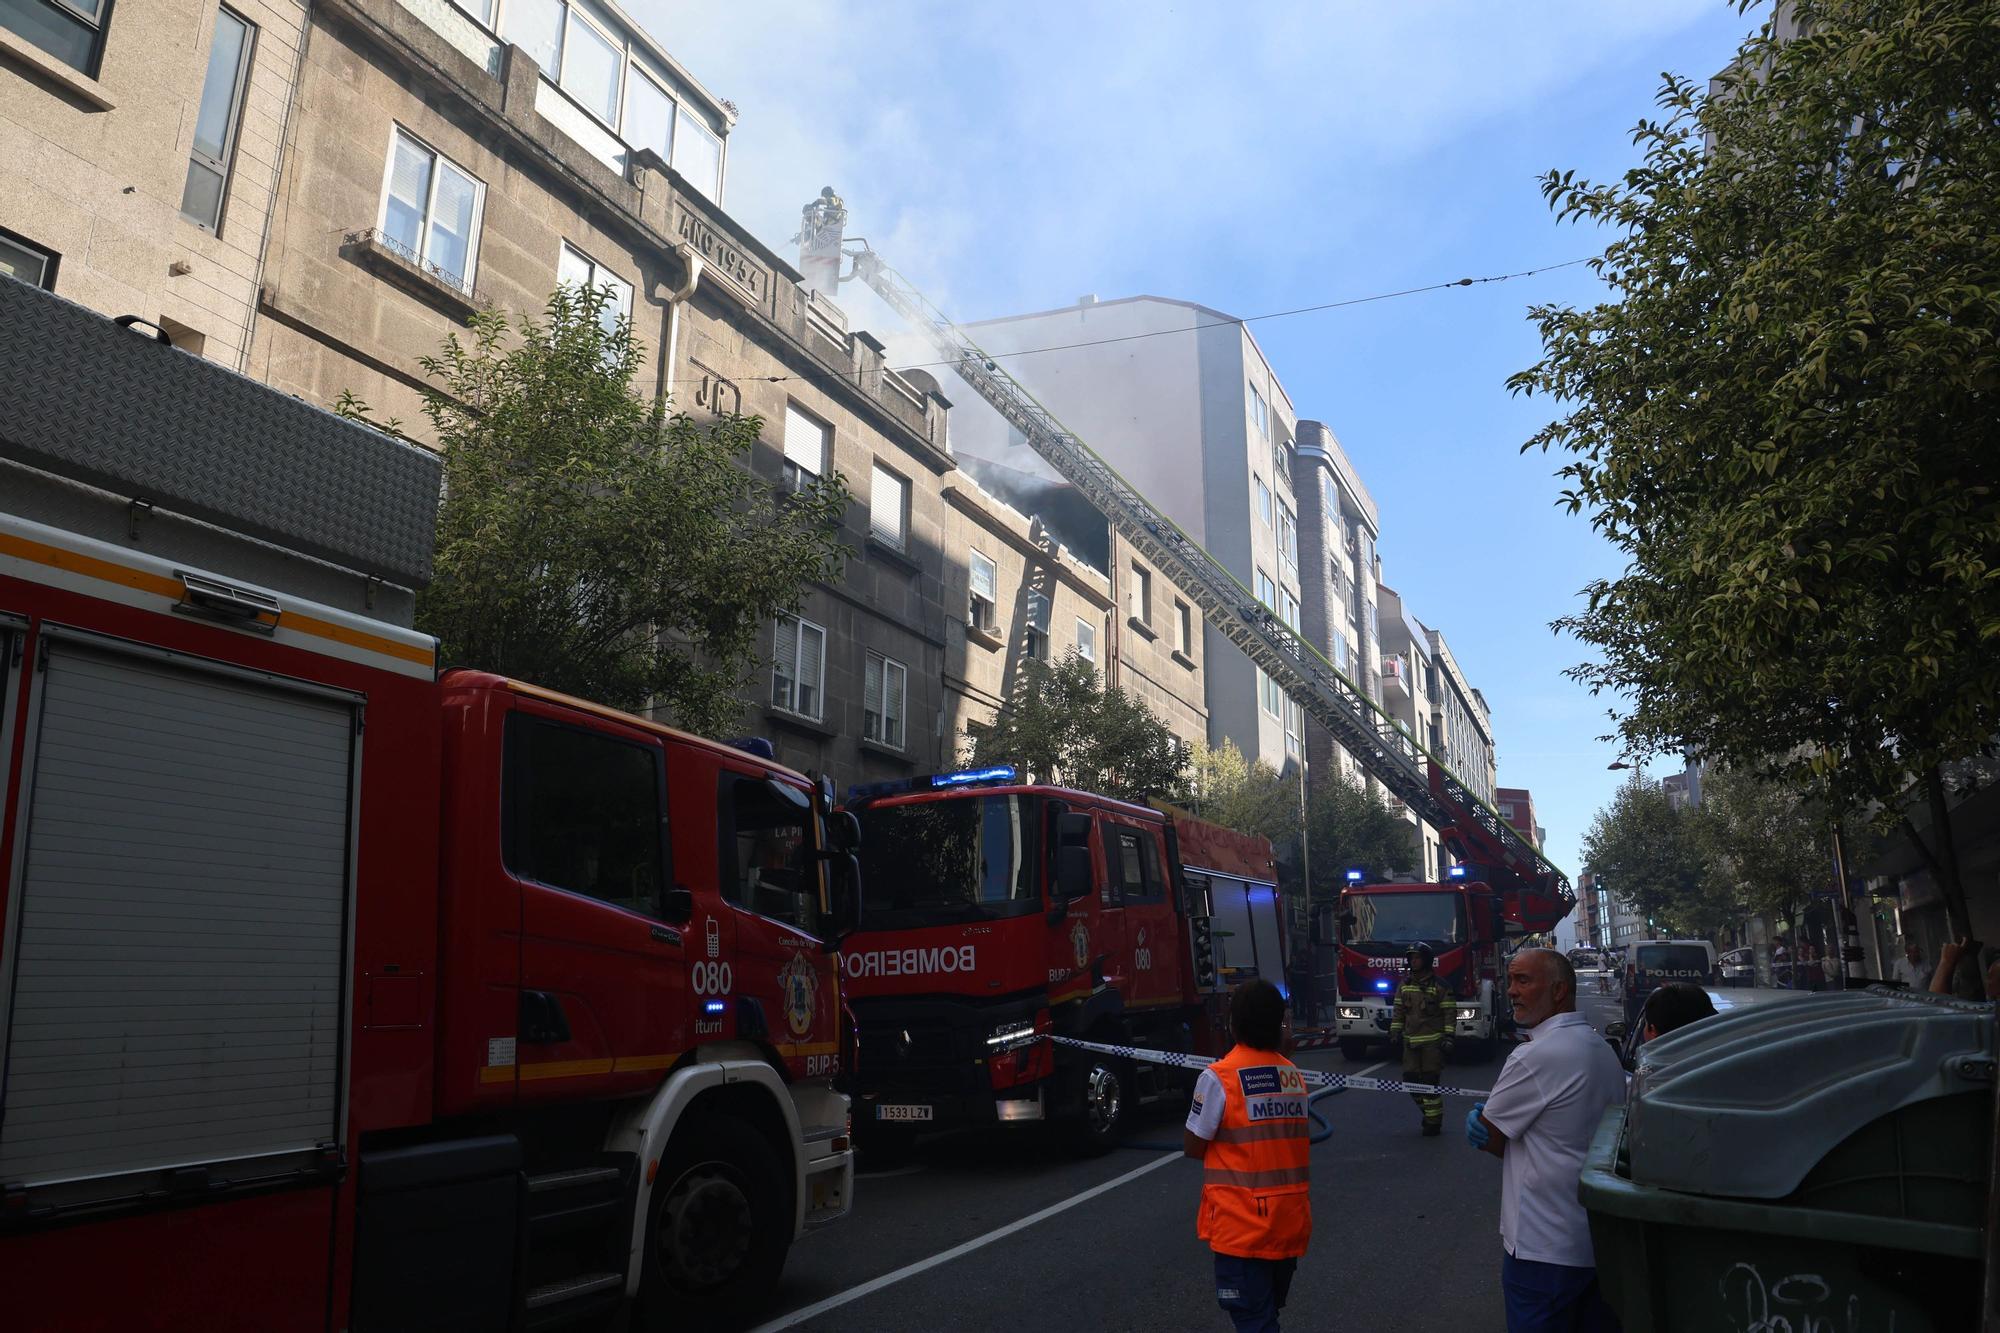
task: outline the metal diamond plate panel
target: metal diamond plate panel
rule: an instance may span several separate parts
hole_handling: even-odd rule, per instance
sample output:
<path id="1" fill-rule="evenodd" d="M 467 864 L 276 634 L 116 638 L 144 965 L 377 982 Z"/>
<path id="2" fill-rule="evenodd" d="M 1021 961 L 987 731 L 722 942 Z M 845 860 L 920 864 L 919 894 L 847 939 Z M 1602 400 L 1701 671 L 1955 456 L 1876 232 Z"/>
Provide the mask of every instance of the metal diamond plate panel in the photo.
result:
<path id="1" fill-rule="evenodd" d="M 102 316 L 18 280 L 0 277 L 0 455 L 405 586 L 422 587 L 430 579 L 442 460 L 435 455 L 384 436 L 214 364 L 118 326 Z"/>

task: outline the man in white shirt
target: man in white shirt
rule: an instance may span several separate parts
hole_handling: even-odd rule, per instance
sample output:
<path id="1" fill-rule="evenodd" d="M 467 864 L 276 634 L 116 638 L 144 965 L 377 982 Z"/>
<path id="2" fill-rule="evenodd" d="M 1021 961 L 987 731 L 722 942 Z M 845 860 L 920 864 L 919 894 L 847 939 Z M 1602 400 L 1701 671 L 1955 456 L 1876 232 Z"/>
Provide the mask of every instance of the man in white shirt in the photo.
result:
<path id="1" fill-rule="evenodd" d="M 1624 1101 L 1625 1079 L 1616 1056 L 1575 1007 L 1575 972 L 1566 958 L 1551 949 L 1523 949 L 1508 964 L 1508 991 L 1516 1023 L 1529 1031 L 1529 1041 L 1511 1052 L 1487 1101 L 1475 1105 L 1465 1123 L 1471 1145 L 1502 1159 L 1503 1286 L 1508 1333 L 1615 1333 L 1619 1324 L 1598 1290 L 1586 1212 L 1577 1197 L 1580 1172 L 1588 1146 L 1606 1108 Z"/>
<path id="2" fill-rule="evenodd" d="M 1925 966 L 1922 951 L 1916 940 L 1907 940 L 1904 947 L 1905 956 L 1894 964 L 1891 979 L 1914 991 L 1927 991 L 1932 979 L 1932 969 Z"/>

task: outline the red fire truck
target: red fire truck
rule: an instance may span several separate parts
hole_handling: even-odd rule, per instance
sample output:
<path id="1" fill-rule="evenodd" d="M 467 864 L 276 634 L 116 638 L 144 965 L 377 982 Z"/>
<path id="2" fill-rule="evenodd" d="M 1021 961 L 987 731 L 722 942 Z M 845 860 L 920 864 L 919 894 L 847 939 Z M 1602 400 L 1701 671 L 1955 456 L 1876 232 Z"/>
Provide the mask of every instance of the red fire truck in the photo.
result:
<path id="1" fill-rule="evenodd" d="M 1109 1146 L 1133 1105 L 1183 1085 L 1177 1070 L 1061 1048 L 1042 1038 L 1051 1033 L 1152 1049 L 1220 1054 L 1227 1042 L 1218 1000 L 1234 982 L 1261 974 L 1284 986 L 1285 938 L 1270 844 L 1173 811 L 1050 786 L 1017 783 L 1015 769 L 1003 766 L 856 788 L 847 799 L 861 826 L 862 927 L 842 944 L 843 987 L 858 1027 L 857 1131 L 889 1144 L 919 1130 L 1060 1119 L 1090 1148 Z"/>
<path id="2" fill-rule="evenodd" d="M 434 643 L 403 626 L 429 565 L 437 460 L 26 287 L 0 278 L 0 1090 L 0 1325 L 10 1330 L 550 1328 L 637 1302 L 647 1327 L 713 1327 L 714 1312 L 769 1293 L 792 1239 L 847 1212 L 852 1180 L 833 939 L 855 892 L 849 818 L 828 819 L 831 788 L 755 755 L 494 675 L 433 669 Z"/>
<path id="3" fill-rule="evenodd" d="M 1485 811 L 1439 780 L 1439 802 L 1461 813 L 1442 830 L 1448 847 L 1461 861 L 1449 867 L 1444 882 L 1365 882 L 1365 873 L 1355 869 L 1332 911 L 1333 930 L 1317 927 L 1315 937 L 1337 945 L 1335 1036 L 1348 1059 L 1364 1059 L 1374 1044 L 1387 1043 L 1395 992 L 1407 970 L 1406 950 L 1419 940 L 1432 946 L 1437 975 L 1455 1001 L 1454 1033 L 1459 1047 L 1476 1059 L 1489 1059 L 1512 1024 L 1505 996 L 1503 939 L 1553 930 L 1572 905 L 1559 888 L 1518 855 L 1477 817 Z"/>

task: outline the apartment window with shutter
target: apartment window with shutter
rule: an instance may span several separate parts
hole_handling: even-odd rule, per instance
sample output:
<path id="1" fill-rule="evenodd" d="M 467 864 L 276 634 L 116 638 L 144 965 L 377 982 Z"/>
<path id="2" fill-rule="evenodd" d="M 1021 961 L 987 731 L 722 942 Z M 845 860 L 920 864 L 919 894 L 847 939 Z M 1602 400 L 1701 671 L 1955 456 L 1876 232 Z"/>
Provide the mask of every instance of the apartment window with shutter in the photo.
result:
<path id="1" fill-rule="evenodd" d="M 1132 580 L 1128 590 L 1128 616 L 1142 624 L 1150 624 L 1150 572 L 1135 561 L 1131 567 Z"/>
<path id="2" fill-rule="evenodd" d="M 379 231 L 381 238 L 404 257 L 464 292 L 471 293 L 484 186 L 480 181 L 398 126 L 393 132 Z"/>
<path id="3" fill-rule="evenodd" d="M 599 310 L 599 323 L 608 335 L 614 335 L 620 320 L 630 320 L 633 285 L 622 279 L 567 242 L 563 242 L 559 250 L 558 285 L 584 290 L 601 289 L 606 295 L 606 302 Z"/>
<path id="4" fill-rule="evenodd" d="M 900 749 L 904 746 L 907 694 L 907 668 L 901 663 L 871 651 L 866 657 L 864 687 L 864 738 L 892 748 Z"/>
<path id="5" fill-rule="evenodd" d="M 1088 661 L 1096 662 L 1096 626 L 1079 617 L 1075 622 L 1077 653 Z"/>
<path id="6" fill-rule="evenodd" d="M 1038 593 L 1029 593 L 1024 610 L 1026 629 L 1024 648 L 1025 656 L 1039 660 L 1046 660 L 1048 655 L 1050 603 L 1047 597 Z"/>
<path id="7" fill-rule="evenodd" d="M 984 633 L 994 634 L 997 623 L 997 566 L 994 560 L 973 549 L 969 555 L 970 604 L 968 618 L 973 627 Z"/>
<path id="8" fill-rule="evenodd" d="M 1184 602 L 1176 600 L 1177 634 L 1176 648 L 1185 656 L 1192 657 L 1192 617 L 1191 608 Z"/>
<path id="9" fill-rule="evenodd" d="M 783 432 L 783 478 L 786 489 L 796 491 L 821 479 L 825 470 L 830 447 L 831 428 L 789 403 L 785 412 Z"/>
<path id="10" fill-rule="evenodd" d="M 181 205 L 182 217 L 213 233 L 219 229 L 256 31 L 255 26 L 223 7 L 217 14 L 201 98 L 196 115 L 194 140 Z"/>
<path id="11" fill-rule="evenodd" d="M 907 506 L 907 481 L 877 464 L 872 470 L 870 504 L 871 537 L 896 550 L 904 550 Z"/>
<path id="12" fill-rule="evenodd" d="M 822 716 L 825 636 L 824 628 L 795 616 L 780 615 L 775 622 L 772 704 L 776 707 L 816 721 Z"/>

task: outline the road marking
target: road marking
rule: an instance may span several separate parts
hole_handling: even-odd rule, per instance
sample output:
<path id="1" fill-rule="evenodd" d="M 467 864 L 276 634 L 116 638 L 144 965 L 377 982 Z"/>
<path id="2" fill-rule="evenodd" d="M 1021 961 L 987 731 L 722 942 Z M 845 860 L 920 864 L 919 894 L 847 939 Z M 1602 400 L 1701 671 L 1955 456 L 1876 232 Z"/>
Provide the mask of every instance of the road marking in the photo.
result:
<path id="1" fill-rule="evenodd" d="M 935 1267 L 952 1261 L 1108 1192 L 1175 1161 L 1185 1160 L 1179 1152 L 1173 1152 L 1117 1177 L 985 1234 L 758 1326 L 751 1333 L 772 1333 L 789 1328 Z"/>

